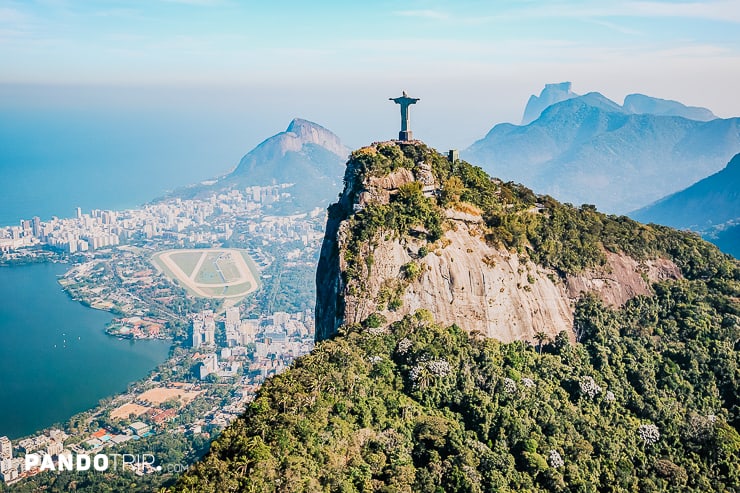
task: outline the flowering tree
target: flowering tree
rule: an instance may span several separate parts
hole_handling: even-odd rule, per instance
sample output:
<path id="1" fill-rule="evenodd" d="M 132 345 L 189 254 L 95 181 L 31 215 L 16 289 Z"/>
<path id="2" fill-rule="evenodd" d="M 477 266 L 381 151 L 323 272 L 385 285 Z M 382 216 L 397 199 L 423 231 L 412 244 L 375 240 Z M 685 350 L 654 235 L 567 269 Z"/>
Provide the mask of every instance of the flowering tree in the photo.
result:
<path id="1" fill-rule="evenodd" d="M 558 451 L 553 449 L 549 451 L 548 460 L 548 464 L 553 468 L 559 468 L 565 466 L 564 461 Z"/>
<path id="2" fill-rule="evenodd" d="M 658 442 L 660 438 L 660 434 L 659 430 L 657 426 L 653 424 L 644 424 L 639 426 L 638 430 L 638 434 L 643 441 L 646 445 L 650 445 L 654 444 Z"/>
<path id="3" fill-rule="evenodd" d="M 602 389 L 595 381 L 591 376 L 585 376 L 580 380 L 579 384 L 581 393 L 590 399 L 594 399 L 601 391 Z"/>
<path id="4" fill-rule="evenodd" d="M 509 394 L 516 392 L 517 388 L 516 384 L 514 380 L 510 378 L 505 378 L 504 381 L 504 391 Z"/>
<path id="5" fill-rule="evenodd" d="M 430 361 L 422 361 L 413 367 L 410 372 L 410 377 L 416 387 L 420 389 L 426 388 L 431 382 L 433 378 L 447 376 L 451 370 L 449 363 L 445 360 L 434 360 Z"/>
<path id="6" fill-rule="evenodd" d="M 532 388 L 537 386 L 536 385 L 534 381 L 532 379 L 528 378 L 524 377 L 526 378 L 522 378 L 521 381 L 524 386 L 528 388 Z"/>
<path id="7" fill-rule="evenodd" d="M 411 340 L 407 338 L 402 338 L 398 343 L 397 348 L 397 352 L 402 355 L 406 354 L 412 346 L 413 344 Z"/>

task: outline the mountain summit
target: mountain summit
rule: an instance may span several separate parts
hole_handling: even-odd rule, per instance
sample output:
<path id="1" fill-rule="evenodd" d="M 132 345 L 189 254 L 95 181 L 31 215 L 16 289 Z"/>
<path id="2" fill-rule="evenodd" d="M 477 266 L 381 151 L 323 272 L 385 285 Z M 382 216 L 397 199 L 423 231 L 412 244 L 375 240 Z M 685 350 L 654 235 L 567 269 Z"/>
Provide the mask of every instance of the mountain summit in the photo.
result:
<path id="1" fill-rule="evenodd" d="M 736 378 L 740 276 L 740 265 L 695 235 L 600 214 L 591 207 L 569 207 L 521 186 L 494 180 L 464 161 L 451 161 L 420 143 L 383 142 L 353 151 L 347 166 L 344 191 L 338 203 L 331 205 L 317 278 L 317 344 L 312 353 L 295 361 L 290 369 L 267 380 L 243 414 L 213 442 L 207 455 L 180 478 L 174 491 L 346 492 L 629 491 L 731 491 L 740 481 L 740 379 Z"/>
<path id="2" fill-rule="evenodd" d="M 295 118 L 290 123 L 286 130 L 266 139 L 242 158 L 234 170 L 212 182 L 176 191 L 174 195 L 193 196 L 214 191 L 227 190 L 234 187 L 263 186 L 278 184 L 292 184 L 285 191 L 290 194 L 290 199 L 276 202 L 269 206 L 274 210 L 290 213 L 309 210 L 315 207 L 324 207 L 333 200 L 341 189 L 341 178 L 349 149 L 344 146 L 338 136 L 322 126 L 304 119 Z"/>
<path id="3" fill-rule="evenodd" d="M 286 182 L 295 181 L 296 176 L 304 176 L 290 166 L 295 164 L 295 159 L 282 160 L 291 153 L 295 154 L 316 165 L 316 161 L 311 154 L 319 149 L 335 155 L 334 162 L 337 158 L 343 162 L 349 154 L 349 149 L 342 144 L 338 136 L 322 126 L 304 119 L 294 118 L 286 130 L 267 139 L 243 157 L 239 164 L 230 176 L 248 175 L 256 184 L 263 185 L 270 184 L 271 179 Z M 319 166 L 323 171 L 332 166 L 327 163 Z"/>
<path id="4" fill-rule="evenodd" d="M 571 90 L 572 82 L 560 82 L 562 83 L 546 84 L 539 96 L 531 95 L 525 108 L 521 124 L 526 125 L 537 119 L 545 109 L 553 104 L 579 96 Z"/>
<path id="5" fill-rule="evenodd" d="M 339 190 L 344 161 L 349 153 L 349 149 L 342 144 L 338 136 L 318 124 L 297 118 L 291 121 L 286 130 L 267 139 L 243 157 L 235 170 L 221 181 L 226 184 L 253 185 L 268 185 L 278 183 L 293 183 L 294 185 L 289 191 L 293 197 L 293 203 L 305 209 L 318 205 L 325 205 Z"/>
<path id="6" fill-rule="evenodd" d="M 666 259 L 644 260 L 629 257 L 618 250 L 596 251 L 562 265 L 556 260 L 538 264 L 522 254 L 514 256 L 508 247 L 515 233 L 496 229 L 502 238 L 486 235 L 491 222 L 509 222 L 515 213 L 524 223 L 541 221 L 543 212 L 565 210 L 548 198 L 539 200 L 526 188 L 489 180 L 480 171 L 461 161 L 453 163 L 421 143 L 403 144 L 384 142 L 360 149 L 351 155 L 345 175 L 345 188 L 338 203 L 332 205 L 317 273 L 316 333 L 319 340 L 333 336 L 342 325 L 367 324 L 369 318 L 394 322 L 420 309 L 429 310 L 440 324 L 459 324 L 467 330 L 507 342 L 515 340 L 533 340 L 538 331 L 552 337 L 573 327 L 573 302 L 584 292 L 597 292 L 609 303 L 619 307 L 634 295 L 651 293 L 648 281 L 681 276 L 678 268 Z M 598 255 L 599 261 L 591 263 L 588 255 Z"/>

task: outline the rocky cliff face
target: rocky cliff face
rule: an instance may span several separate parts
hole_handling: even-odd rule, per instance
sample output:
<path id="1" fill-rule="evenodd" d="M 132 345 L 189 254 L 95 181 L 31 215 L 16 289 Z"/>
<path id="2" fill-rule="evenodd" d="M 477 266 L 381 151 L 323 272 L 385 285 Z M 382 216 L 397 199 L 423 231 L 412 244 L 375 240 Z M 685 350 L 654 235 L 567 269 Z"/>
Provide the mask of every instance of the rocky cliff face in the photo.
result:
<path id="1" fill-rule="evenodd" d="M 393 322 L 419 309 L 429 310 L 440 324 L 456 324 L 472 332 L 504 341 L 534 340 L 539 332 L 553 337 L 563 330 L 572 335 L 574 302 L 585 292 L 594 292 L 611 305 L 618 306 L 637 295 L 651 293 L 650 281 L 680 277 L 680 270 L 671 262 L 664 259 L 638 261 L 622 254 L 606 253 L 604 265 L 567 275 L 536 264 L 524 253 L 513 252 L 489 241 L 484 211 L 462 201 L 454 207 L 441 208 L 444 222 L 442 236 L 430 243 L 427 230 L 421 226 L 412 227 L 408 235 L 397 235 L 389 228 L 380 227 L 372 237 L 358 245 L 352 241 L 361 222 L 368 220 L 357 213 L 367 208 L 391 203 L 399 193 L 416 183 L 424 195 L 433 199 L 443 194 L 442 185 L 429 163 L 421 161 L 380 174 L 363 175 L 362 164 L 351 158 L 345 174 L 345 188 L 338 203 L 332 206 L 317 272 L 316 338 L 321 340 L 332 336 L 342 324 L 362 324 L 370 327 L 379 321 Z M 362 152 L 375 153 L 379 147 L 399 145 L 394 143 L 382 143 L 367 148 Z M 424 154 L 417 152 L 405 152 L 412 155 Z"/>
<path id="2" fill-rule="evenodd" d="M 571 90 L 572 82 L 560 82 L 562 83 L 546 84 L 539 96 L 531 95 L 525 108 L 521 124 L 526 125 L 539 118 L 542 112 L 548 107 L 559 102 L 579 96 Z"/>

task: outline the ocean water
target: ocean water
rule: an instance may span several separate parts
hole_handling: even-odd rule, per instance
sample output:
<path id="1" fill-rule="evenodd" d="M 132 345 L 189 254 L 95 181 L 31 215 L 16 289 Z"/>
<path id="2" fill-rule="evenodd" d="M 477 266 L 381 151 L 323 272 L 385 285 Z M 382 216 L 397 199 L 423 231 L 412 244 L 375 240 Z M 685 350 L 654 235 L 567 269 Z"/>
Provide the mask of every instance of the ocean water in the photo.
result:
<path id="1" fill-rule="evenodd" d="M 145 204 L 171 190 L 228 172 L 261 137 L 255 129 L 247 130 L 236 121 L 238 115 L 224 116 L 223 111 L 204 111 L 205 104 L 190 108 L 186 100 L 170 101 L 167 105 L 142 102 L 143 96 L 109 91 L 90 96 L 86 90 L 67 94 L 58 92 L 52 102 L 44 89 L 29 91 L 0 85 L 0 226 L 13 225 L 37 215 L 43 220 L 57 217 L 73 217 L 78 206 L 88 213 L 91 209 L 123 209 Z M 16 438 L 70 418 L 74 414 L 94 406 L 100 399 L 121 391 L 166 359 L 170 343 L 163 341 L 122 341 L 104 334 L 105 324 L 113 318 L 109 313 L 90 309 L 70 299 L 57 283 L 56 276 L 65 272 L 66 265 L 46 264 L 0 268 L 0 435 Z M 164 99 L 166 94 L 149 95 L 150 102 Z"/>
<path id="2" fill-rule="evenodd" d="M 228 172 L 249 149 L 244 142 L 249 140 L 235 135 L 236 129 L 223 122 L 224 127 L 218 126 L 218 115 L 123 109 L 29 108 L 8 108 L 0 106 L 0 226 L 17 225 L 19 221 L 37 215 L 46 221 L 53 216 L 73 217 L 78 206 L 85 212 L 95 209 L 120 209 L 140 206 L 171 190 Z"/>
<path id="3" fill-rule="evenodd" d="M 53 216 L 73 217 L 78 206 L 88 213 L 91 209 L 124 209 L 147 203 L 173 189 L 226 173 L 260 137 L 249 139 L 249 132 L 217 111 L 204 111 L 204 104 L 190 108 L 185 100 L 156 105 L 166 94 L 140 96 L 111 91 L 90 95 L 87 90 L 65 93 L 57 91 L 53 102 L 45 89 L 21 90 L 0 84 L 0 226 L 13 225 L 37 215 L 46 221 Z M 170 344 L 165 341 L 124 341 L 105 335 L 104 328 L 112 314 L 88 308 L 68 298 L 56 281 L 68 266 L 44 264 L 0 268 L 0 435 L 16 438 L 70 418 L 74 414 L 94 406 L 101 399 L 126 389 L 128 384 L 146 375 L 167 357 Z"/>
<path id="4" fill-rule="evenodd" d="M 13 267 L 0 267 L 0 436 L 7 435 L 12 439 L 32 433 L 41 428 L 66 421 L 74 414 L 92 407 L 101 399 L 126 389 L 129 383 L 145 376 L 167 357 L 170 345 L 168 341 L 138 341 L 122 340 L 106 335 L 104 331 L 105 324 L 113 318 L 111 314 L 86 307 L 68 297 L 57 282 L 57 275 L 64 273 L 67 266 L 59 264 L 33 264 Z"/>

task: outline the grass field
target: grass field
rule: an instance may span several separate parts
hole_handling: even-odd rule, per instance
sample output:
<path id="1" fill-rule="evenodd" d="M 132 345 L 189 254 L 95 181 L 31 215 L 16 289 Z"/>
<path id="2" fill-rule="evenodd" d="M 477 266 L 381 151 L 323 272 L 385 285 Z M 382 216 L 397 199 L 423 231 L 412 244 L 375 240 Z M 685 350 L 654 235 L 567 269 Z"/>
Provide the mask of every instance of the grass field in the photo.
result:
<path id="1" fill-rule="evenodd" d="M 195 279 L 196 283 L 220 285 L 240 280 L 242 276 L 239 268 L 240 258 L 243 259 L 243 255 L 235 256 L 232 251 L 217 253 L 208 253 L 198 271 Z M 193 274 L 188 274 L 191 278 Z"/>
<path id="2" fill-rule="evenodd" d="M 187 276 L 190 276 L 193 272 L 200 258 L 199 254 L 191 252 L 182 252 L 178 253 L 173 253 L 172 257 L 175 262 Z"/>
<path id="3" fill-rule="evenodd" d="M 259 278 L 259 272 L 255 264 L 246 251 L 234 249 L 192 249 L 188 250 L 171 250 L 157 253 L 152 258 L 153 264 L 172 281 L 184 287 L 193 295 L 206 298 L 236 298 L 243 297 L 255 291 L 260 287 Z"/>
<path id="4" fill-rule="evenodd" d="M 219 274 L 217 267 L 218 254 L 212 253 L 206 254 L 202 264 L 195 277 L 196 282 L 204 284 L 221 284 L 226 282 Z"/>
<path id="5" fill-rule="evenodd" d="M 231 259 L 231 255 L 229 252 L 228 256 L 221 256 L 216 262 L 217 269 L 218 269 L 224 282 L 229 282 L 236 279 L 239 279 L 240 273 L 235 262 Z"/>

